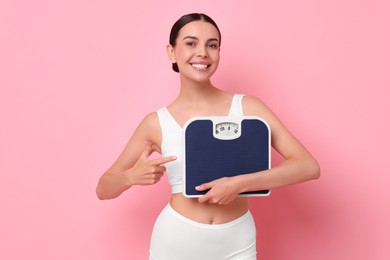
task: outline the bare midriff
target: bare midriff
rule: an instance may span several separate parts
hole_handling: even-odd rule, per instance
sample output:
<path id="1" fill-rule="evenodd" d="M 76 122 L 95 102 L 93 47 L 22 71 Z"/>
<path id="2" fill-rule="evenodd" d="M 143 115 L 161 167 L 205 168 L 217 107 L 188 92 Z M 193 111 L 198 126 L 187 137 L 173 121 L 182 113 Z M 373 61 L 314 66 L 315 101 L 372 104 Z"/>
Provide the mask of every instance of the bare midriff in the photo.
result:
<path id="1" fill-rule="evenodd" d="M 171 195 L 170 203 L 171 207 L 177 212 L 183 216 L 187 218 L 200 223 L 209 224 L 222 224 L 227 223 L 236 219 L 245 214 L 248 210 L 248 202 L 247 198 L 243 197 L 238 197 L 233 201 L 227 205 L 222 205 L 210 203 L 200 203 L 197 198 L 189 198 L 185 197 L 182 193 L 177 193 Z"/>

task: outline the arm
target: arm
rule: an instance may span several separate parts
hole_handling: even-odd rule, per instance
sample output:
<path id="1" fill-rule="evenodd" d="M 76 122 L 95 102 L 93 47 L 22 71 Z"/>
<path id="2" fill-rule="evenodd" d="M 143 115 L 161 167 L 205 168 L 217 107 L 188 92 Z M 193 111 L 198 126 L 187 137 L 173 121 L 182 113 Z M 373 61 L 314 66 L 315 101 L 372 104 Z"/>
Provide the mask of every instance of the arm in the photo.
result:
<path id="1" fill-rule="evenodd" d="M 96 188 L 96 192 L 99 199 L 110 199 L 115 198 L 134 185 L 151 185 L 157 183 L 161 178 L 166 169 L 165 170 L 164 164 L 176 159 L 174 157 L 160 158 L 151 160 L 149 157 L 153 152 L 161 153 L 159 145 L 161 142 L 161 134 L 156 113 L 152 113 L 147 116 L 144 119 L 137 128 L 124 149 L 116 161 L 101 177 Z"/>
<path id="2" fill-rule="evenodd" d="M 226 204 L 230 202 L 241 192 L 270 189 L 273 189 L 306 181 L 319 178 L 320 176 L 320 171 L 318 163 L 306 149 L 288 130 L 271 110 L 267 106 L 257 99 L 253 97 L 245 96 L 243 102 L 244 114 L 258 116 L 264 118 L 270 126 L 271 130 L 271 139 L 272 147 L 284 157 L 285 161 L 273 168 L 265 171 L 249 174 L 237 176 L 230 178 L 224 178 L 201 185 L 197 190 L 203 190 L 212 189 L 198 200 L 201 202 L 208 202 Z"/>

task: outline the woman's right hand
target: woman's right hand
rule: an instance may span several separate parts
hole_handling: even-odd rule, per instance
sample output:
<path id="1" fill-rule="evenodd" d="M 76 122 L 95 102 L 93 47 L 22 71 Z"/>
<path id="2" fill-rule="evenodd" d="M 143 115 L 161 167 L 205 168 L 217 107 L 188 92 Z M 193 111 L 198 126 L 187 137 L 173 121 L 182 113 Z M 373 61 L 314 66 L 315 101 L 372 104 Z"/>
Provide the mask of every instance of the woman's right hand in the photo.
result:
<path id="1" fill-rule="evenodd" d="M 156 159 L 151 159 L 150 156 L 155 152 L 162 154 L 158 146 L 148 141 L 145 141 L 145 145 L 144 149 L 139 158 L 132 168 L 125 172 L 132 186 L 133 185 L 151 185 L 155 184 L 160 181 L 167 168 L 163 164 L 176 160 L 176 156 L 163 157 Z"/>

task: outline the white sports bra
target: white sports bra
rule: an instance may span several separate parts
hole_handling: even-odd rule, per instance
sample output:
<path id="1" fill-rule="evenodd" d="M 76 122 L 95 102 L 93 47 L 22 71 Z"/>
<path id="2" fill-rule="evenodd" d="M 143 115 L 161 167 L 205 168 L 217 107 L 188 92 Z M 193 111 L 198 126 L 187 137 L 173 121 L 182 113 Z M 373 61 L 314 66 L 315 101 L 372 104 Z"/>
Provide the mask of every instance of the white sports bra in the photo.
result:
<path id="1" fill-rule="evenodd" d="M 183 189 L 182 185 L 183 175 L 183 150 L 182 140 L 183 130 L 177 122 L 170 113 L 166 107 L 164 107 L 157 110 L 159 121 L 162 132 L 162 141 L 161 148 L 163 157 L 172 156 L 176 156 L 177 158 L 175 161 L 167 163 L 165 166 L 167 170 L 168 177 L 168 181 L 172 188 L 172 194 L 177 193 L 181 193 Z M 229 116 L 243 116 L 242 102 L 242 98 L 245 96 L 241 94 L 235 94 L 233 97 L 231 106 Z"/>

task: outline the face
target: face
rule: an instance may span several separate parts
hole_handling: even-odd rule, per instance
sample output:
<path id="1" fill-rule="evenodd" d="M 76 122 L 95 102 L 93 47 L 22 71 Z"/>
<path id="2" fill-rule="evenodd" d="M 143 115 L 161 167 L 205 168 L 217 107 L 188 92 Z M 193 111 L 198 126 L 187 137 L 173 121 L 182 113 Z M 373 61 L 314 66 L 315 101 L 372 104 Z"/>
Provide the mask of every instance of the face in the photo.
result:
<path id="1" fill-rule="evenodd" d="M 180 30 L 177 38 L 175 47 L 168 45 L 168 54 L 172 63 L 177 63 L 181 76 L 187 79 L 198 81 L 205 81 L 209 80 L 216 70 L 218 66 L 220 57 L 219 34 L 216 28 L 212 24 L 202 21 L 195 21 L 187 24 Z"/>

